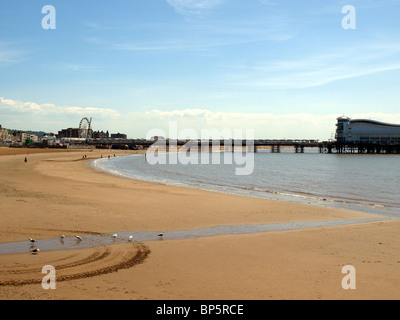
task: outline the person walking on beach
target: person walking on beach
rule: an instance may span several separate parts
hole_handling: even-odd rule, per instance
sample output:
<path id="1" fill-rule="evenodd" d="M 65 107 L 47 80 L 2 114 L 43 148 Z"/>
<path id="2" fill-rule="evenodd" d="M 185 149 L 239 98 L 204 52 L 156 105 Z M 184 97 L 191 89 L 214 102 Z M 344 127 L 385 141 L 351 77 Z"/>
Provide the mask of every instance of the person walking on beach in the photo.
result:
<path id="1" fill-rule="evenodd" d="M 24 162 L 27 163 L 27 157 L 25 157 Z"/>

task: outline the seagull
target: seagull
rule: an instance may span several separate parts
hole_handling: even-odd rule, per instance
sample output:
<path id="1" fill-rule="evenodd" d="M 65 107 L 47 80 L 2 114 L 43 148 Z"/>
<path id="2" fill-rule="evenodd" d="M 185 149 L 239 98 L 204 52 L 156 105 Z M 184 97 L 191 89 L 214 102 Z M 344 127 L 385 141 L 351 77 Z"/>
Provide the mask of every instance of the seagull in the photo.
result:
<path id="1" fill-rule="evenodd" d="M 37 248 L 33 249 L 32 249 L 29 251 L 33 254 L 37 254 L 40 250 Z"/>
<path id="2" fill-rule="evenodd" d="M 34 243 L 38 241 L 31 238 L 29 240 L 30 243 Z"/>
<path id="3" fill-rule="evenodd" d="M 75 236 L 78 241 L 82 241 L 82 238 L 79 236 L 77 235 Z"/>
<path id="4" fill-rule="evenodd" d="M 129 236 L 129 241 L 128 239 L 129 242 L 133 241 L 133 236 L 131 236 L 133 235 Z"/>

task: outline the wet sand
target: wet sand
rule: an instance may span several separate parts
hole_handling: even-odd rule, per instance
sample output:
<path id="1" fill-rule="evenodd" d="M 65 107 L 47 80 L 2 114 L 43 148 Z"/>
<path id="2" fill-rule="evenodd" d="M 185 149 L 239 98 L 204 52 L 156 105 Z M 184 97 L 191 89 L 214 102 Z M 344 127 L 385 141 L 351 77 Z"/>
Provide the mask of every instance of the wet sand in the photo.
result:
<path id="1" fill-rule="evenodd" d="M 321 221 L 370 219 L 383 217 L 363 213 L 292 203 L 242 197 L 126 179 L 99 172 L 88 166 L 87 161 L 101 157 L 127 155 L 135 151 L 101 150 L 85 150 L 42 153 L 33 154 L 32 150 L 20 151 L 12 156 L 8 148 L 0 148 L 0 184 L 0 242 L 27 241 L 27 253 L 0 256 L 0 299 L 257 299 L 398 299 L 400 295 L 399 220 L 374 221 L 361 224 L 250 234 L 227 235 L 183 240 L 167 240 L 168 231 L 197 229 L 228 225 L 266 224 Z M 122 232 L 133 230 L 154 231 L 155 241 L 103 245 L 99 247 L 73 250 L 43 251 L 36 255 L 29 254 L 28 238 L 43 239 L 65 236 Z M 42 276 L 41 267 L 46 264 L 55 265 L 59 279 L 56 290 L 44 290 L 38 281 Z M 357 290 L 344 290 L 341 286 L 342 277 L 341 268 L 350 263 L 357 270 Z M 162 242 L 156 238 L 157 232 L 165 232 L 166 236 Z M 23 162 L 26 155 L 29 162 Z"/>

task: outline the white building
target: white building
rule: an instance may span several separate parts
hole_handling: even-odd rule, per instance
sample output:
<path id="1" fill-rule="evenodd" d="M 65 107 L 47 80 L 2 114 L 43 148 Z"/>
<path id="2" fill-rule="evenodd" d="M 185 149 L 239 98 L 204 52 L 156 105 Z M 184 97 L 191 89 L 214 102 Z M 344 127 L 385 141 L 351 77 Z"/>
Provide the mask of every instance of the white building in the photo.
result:
<path id="1" fill-rule="evenodd" d="M 25 143 L 25 142 L 27 138 L 27 134 L 25 132 L 19 131 L 15 131 L 13 135 L 14 135 L 14 138 L 16 142 L 21 142 Z"/>
<path id="2" fill-rule="evenodd" d="M 0 125 L 0 141 L 9 141 L 13 140 L 13 135 L 8 133 L 8 130 L 7 129 L 2 127 L 2 125 Z"/>
<path id="3" fill-rule="evenodd" d="M 358 119 L 353 120 L 344 116 L 337 118 L 336 140 L 339 142 L 351 142 L 374 143 L 400 143 L 400 125 L 386 123 L 372 120 Z"/>
<path id="4" fill-rule="evenodd" d="M 26 135 L 26 136 L 28 140 L 32 140 L 33 143 L 35 143 L 39 141 L 39 139 L 37 135 L 29 134 Z"/>
<path id="5" fill-rule="evenodd" d="M 42 144 L 46 144 L 49 146 L 63 146 L 64 142 L 63 139 L 58 139 L 56 136 L 52 135 L 54 136 L 42 135 L 44 136 L 40 137 L 39 142 Z"/>

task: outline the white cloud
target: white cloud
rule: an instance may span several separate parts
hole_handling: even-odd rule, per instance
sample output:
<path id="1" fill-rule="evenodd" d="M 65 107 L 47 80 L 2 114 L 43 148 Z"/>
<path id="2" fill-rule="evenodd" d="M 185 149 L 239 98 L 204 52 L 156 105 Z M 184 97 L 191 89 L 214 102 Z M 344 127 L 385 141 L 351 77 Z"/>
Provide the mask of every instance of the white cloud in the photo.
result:
<path id="1" fill-rule="evenodd" d="M 384 44 L 372 46 L 357 46 L 340 50 L 327 54 L 322 53 L 299 59 L 292 59 L 280 60 L 256 63 L 252 65 L 250 72 L 245 72 L 243 65 L 230 65 L 224 66 L 229 69 L 238 71 L 235 73 L 227 74 L 227 82 L 229 85 L 245 87 L 259 87 L 271 89 L 298 89 L 316 87 L 322 86 L 330 83 L 342 80 L 373 75 L 385 72 L 400 70 L 400 61 L 398 57 L 399 47 L 398 43 L 393 44 Z"/>
<path id="2" fill-rule="evenodd" d="M 11 64 L 16 63 L 21 59 L 20 54 L 18 51 L 12 50 L 5 50 L 0 48 L 0 66 L 7 65 Z"/>
<path id="3" fill-rule="evenodd" d="M 228 129 L 233 133 L 235 129 L 240 129 L 244 134 L 246 129 L 254 130 L 254 134 L 256 138 L 276 139 L 314 139 L 325 140 L 330 139 L 335 130 L 336 119 L 342 114 L 324 114 L 320 115 L 305 113 L 282 114 L 262 113 L 240 113 L 216 112 L 204 109 L 185 109 L 168 111 L 154 110 L 141 113 L 133 113 L 128 116 L 132 121 L 138 131 L 147 132 L 151 129 L 159 129 L 164 131 L 167 137 L 176 138 L 169 136 L 169 125 L 170 121 L 176 121 L 178 126 L 178 131 L 186 129 L 191 129 L 197 132 L 198 137 L 201 137 L 201 131 L 214 129 L 221 130 Z M 356 118 L 371 119 L 386 122 L 400 123 L 400 114 L 370 113 L 352 114 L 347 115 L 354 119 Z"/>
<path id="4" fill-rule="evenodd" d="M 84 22 L 82 23 L 88 27 L 88 28 L 95 29 L 103 29 L 103 27 L 99 24 L 95 22 L 87 21 L 88 22 Z"/>
<path id="5" fill-rule="evenodd" d="M 275 1 L 265 0 L 259 0 L 260 3 L 271 6 L 276 6 L 278 5 Z"/>
<path id="6" fill-rule="evenodd" d="M 332 82 L 348 79 L 372 75 L 384 72 L 400 70 L 400 64 L 383 66 L 368 69 L 358 68 L 353 68 L 335 67 L 327 67 L 326 69 L 314 70 L 306 70 L 302 72 L 291 73 L 263 79 L 263 78 L 252 80 L 247 80 L 243 82 L 233 82 L 230 84 L 245 87 L 260 87 L 276 89 L 300 89 L 323 86 Z"/>
<path id="7" fill-rule="evenodd" d="M 219 5 L 222 1 L 223 0 L 167 0 L 168 4 L 173 7 L 176 12 L 183 15 L 198 15 L 204 13 L 204 11 L 212 9 Z"/>
<path id="8" fill-rule="evenodd" d="M 33 102 L 24 102 L 0 97 L 0 114 L 3 118 L 11 115 L 14 117 L 22 117 L 27 116 L 27 119 L 32 119 L 36 117 L 36 119 L 41 119 L 44 121 L 48 121 L 52 119 L 59 119 L 66 116 L 82 116 L 92 115 L 104 119 L 117 119 L 120 115 L 116 110 L 103 108 L 87 107 L 63 106 L 59 106 L 52 104 L 40 104 Z"/>
<path id="9" fill-rule="evenodd" d="M 59 130 L 72 127 L 77 128 L 81 119 L 84 117 L 93 118 L 93 129 L 105 131 L 114 127 L 117 133 L 119 121 L 121 117 L 119 112 L 113 109 L 107 108 L 67 106 L 60 106 L 53 104 L 41 104 L 34 102 L 26 102 L 0 97 L 0 113 L 1 125 L 7 129 L 33 130 L 57 133 Z"/>
<path id="10" fill-rule="evenodd" d="M 163 130 L 168 138 L 177 138 L 170 134 L 170 122 L 176 122 L 178 133 L 185 129 L 190 129 L 196 133 L 198 138 L 202 137 L 202 130 L 229 130 L 234 137 L 234 130 L 240 130 L 245 138 L 247 130 L 253 130 L 256 139 L 314 139 L 325 140 L 330 139 L 335 131 L 336 118 L 343 114 L 325 114 L 295 113 L 289 114 L 222 112 L 209 110 L 200 108 L 168 111 L 155 109 L 149 111 L 121 114 L 113 109 L 108 109 L 85 107 L 62 107 L 51 104 L 38 104 L 34 102 L 23 102 L 0 97 L 0 115 L 3 127 L 26 130 L 30 129 L 57 132 L 63 128 L 72 127 L 77 127 L 82 117 L 93 117 L 92 125 L 94 130 L 125 133 L 131 138 L 144 138 L 150 130 L 157 129 Z M 345 114 L 354 119 L 369 119 L 400 124 L 400 114 L 391 114 L 379 112 L 375 113 Z"/>
<path id="11" fill-rule="evenodd" d="M 106 40 L 98 38 L 88 38 L 84 39 L 89 43 L 121 51 L 172 51 L 170 52 L 177 51 L 203 51 L 218 47 L 243 45 L 263 41 L 275 41 L 279 42 L 286 41 L 292 38 L 291 34 L 280 33 L 263 35 L 257 34 L 251 30 L 246 30 L 237 27 L 230 30 L 232 33 L 221 34 L 216 31 L 213 32 L 215 38 L 205 38 L 201 39 L 193 38 L 186 38 L 178 40 L 174 39 L 163 39 L 154 44 L 154 42 L 148 42 L 144 41 L 140 43 L 128 41 L 121 41 L 117 42 L 113 40 Z M 221 33 L 221 27 L 219 31 Z"/>
<path id="12" fill-rule="evenodd" d="M 87 65 L 72 63 L 68 63 L 70 64 L 65 64 L 60 67 L 62 69 L 70 70 L 75 71 L 94 71 L 99 70 L 102 68 L 98 66 Z"/>

